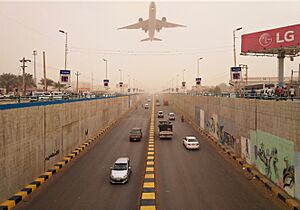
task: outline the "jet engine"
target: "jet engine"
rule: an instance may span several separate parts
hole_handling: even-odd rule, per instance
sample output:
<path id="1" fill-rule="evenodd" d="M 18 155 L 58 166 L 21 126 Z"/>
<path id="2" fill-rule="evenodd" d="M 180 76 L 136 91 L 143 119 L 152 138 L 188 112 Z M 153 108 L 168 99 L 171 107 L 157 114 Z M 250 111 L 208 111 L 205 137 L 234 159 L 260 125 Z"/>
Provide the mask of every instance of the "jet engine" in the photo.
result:
<path id="1" fill-rule="evenodd" d="M 162 17 L 162 21 L 165 22 L 166 22 L 167 18 L 166 20 L 166 17 Z"/>
<path id="2" fill-rule="evenodd" d="M 139 18 L 138 20 L 139 22 L 143 22 L 143 18 Z"/>

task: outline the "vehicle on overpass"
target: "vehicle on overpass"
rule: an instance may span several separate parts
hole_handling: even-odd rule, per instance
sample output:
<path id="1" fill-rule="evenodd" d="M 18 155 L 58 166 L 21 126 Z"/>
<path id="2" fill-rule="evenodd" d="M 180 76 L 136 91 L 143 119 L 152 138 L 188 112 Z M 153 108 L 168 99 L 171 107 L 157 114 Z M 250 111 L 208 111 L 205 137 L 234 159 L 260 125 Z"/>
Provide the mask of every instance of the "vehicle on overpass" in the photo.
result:
<path id="1" fill-rule="evenodd" d="M 175 115 L 172 111 L 170 114 L 169 112 L 169 120 L 175 120 Z"/>
<path id="2" fill-rule="evenodd" d="M 141 141 L 142 137 L 142 129 L 140 128 L 132 128 L 129 135 L 129 140 L 132 141 Z"/>
<path id="3" fill-rule="evenodd" d="M 159 138 L 162 139 L 172 139 L 173 135 L 173 126 L 172 122 L 165 120 L 160 120 L 159 123 L 158 127 L 159 131 Z"/>
<path id="4" fill-rule="evenodd" d="M 183 145 L 184 145 L 186 149 L 195 149 L 199 150 L 200 144 L 199 146 L 199 142 L 196 137 L 192 136 L 185 136 L 187 137 L 183 138 Z"/>
<path id="5" fill-rule="evenodd" d="M 115 183 L 119 183 L 123 184 L 128 182 L 132 171 L 131 172 L 132 167 L 130 164 L 130 159 L 127 157 L 121 157 L 117 159 L 114 164 L 111 168 L 110 177 L 110 182 L 114 184 Z"/>
<path id="6" fill-rule="evenodd" d="M 163 111 L 158 111 L 158 118 L 164 118 L 164 114 Z"/>

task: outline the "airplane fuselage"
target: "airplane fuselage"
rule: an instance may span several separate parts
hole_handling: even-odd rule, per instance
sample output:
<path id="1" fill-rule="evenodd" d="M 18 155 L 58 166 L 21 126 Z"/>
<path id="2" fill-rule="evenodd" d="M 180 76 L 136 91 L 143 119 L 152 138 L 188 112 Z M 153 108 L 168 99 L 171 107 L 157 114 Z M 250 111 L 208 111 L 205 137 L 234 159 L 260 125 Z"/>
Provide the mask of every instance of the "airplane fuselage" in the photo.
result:
<path id="1" fill-rule="evenodd" d="M 154 2 L 152 2 L 149 7 L 149 17 L 148 22 L 149 30 L 148 32 L 150 41 L 154 41 L 153 40 L 155 34 L 156 24 L 156 7 Z"/>

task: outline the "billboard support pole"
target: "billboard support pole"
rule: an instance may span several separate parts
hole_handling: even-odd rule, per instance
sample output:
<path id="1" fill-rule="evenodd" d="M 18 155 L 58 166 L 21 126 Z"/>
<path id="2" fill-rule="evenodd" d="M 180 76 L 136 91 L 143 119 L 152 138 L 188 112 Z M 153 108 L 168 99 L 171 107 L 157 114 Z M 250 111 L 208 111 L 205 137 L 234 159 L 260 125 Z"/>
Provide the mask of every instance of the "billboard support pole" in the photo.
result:
<path id="1" fill-rule="evenodd" d="M 283 85 L 284 79 L 284 63 L 285 53 L 284 51 L 280 51 L 279 53 L 278 51 L 278 57 L 277 55 L 278 61 L 278 83 L 281 85 Z"/>

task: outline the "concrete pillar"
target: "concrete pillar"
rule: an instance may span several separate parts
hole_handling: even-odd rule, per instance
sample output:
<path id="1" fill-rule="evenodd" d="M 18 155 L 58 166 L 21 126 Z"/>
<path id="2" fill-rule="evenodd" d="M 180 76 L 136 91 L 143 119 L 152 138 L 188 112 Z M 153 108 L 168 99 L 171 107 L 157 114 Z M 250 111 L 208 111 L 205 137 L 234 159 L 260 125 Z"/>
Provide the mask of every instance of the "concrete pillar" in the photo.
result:
<path id="1" fill-rule="evenodd" d="M 278 61 L 278 83 L 281 85 L 283 85 L 284 79 L 284 63 L 285 53 L 283 50 L 282 52 L 278 52 L 278 57 L 277 55 Z"/>

